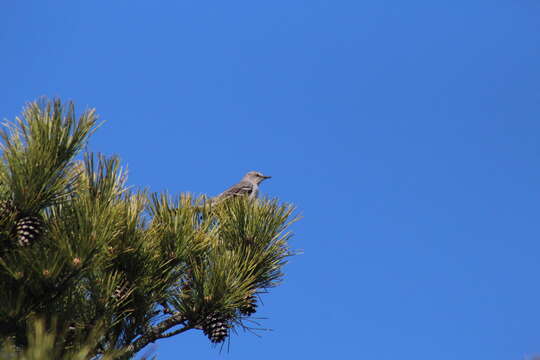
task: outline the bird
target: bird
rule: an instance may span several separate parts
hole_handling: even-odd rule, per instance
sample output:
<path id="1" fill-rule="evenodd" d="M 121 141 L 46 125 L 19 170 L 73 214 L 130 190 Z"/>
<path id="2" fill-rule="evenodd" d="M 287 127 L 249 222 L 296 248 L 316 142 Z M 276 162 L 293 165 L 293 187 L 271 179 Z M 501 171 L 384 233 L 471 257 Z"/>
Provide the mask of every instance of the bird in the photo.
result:
<path id="1" fill-rule="evenodd" d="M 220 194 L 213 198 L 213 201 L 218 202 L 234 196 L 240 196 L 247 195 L 249 199 L 253 199 L 257 198 L 259 190 L 259 184 L 263 181 L 272 177 L 264 175 L 260 172 L 256 171 L 250 171 L 244 175 L 240 182 L 232 186 Z"/>

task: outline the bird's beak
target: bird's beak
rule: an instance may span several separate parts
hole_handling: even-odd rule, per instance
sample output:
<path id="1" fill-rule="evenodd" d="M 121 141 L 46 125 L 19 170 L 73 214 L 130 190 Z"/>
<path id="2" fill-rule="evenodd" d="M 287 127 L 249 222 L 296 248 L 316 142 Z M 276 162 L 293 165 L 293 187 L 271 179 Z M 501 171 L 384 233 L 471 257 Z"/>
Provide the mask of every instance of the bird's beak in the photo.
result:
<path id="1" fill-rule="evenodd" d="M 263 176 L 264 179 L 268 179 L 272 177 L 270 176 Z"/>

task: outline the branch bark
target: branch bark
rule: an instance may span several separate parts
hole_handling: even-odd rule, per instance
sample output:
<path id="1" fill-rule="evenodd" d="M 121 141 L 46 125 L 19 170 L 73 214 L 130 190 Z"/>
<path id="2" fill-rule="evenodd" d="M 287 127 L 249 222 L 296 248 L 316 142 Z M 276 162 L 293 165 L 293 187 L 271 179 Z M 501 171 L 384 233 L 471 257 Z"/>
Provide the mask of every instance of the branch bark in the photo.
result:
<path id="1" fill-rule="evenodd" d="M 176 313 L 155 326 L 149 327 L 147 331 L 133 342 L 126 347 L 124 355 L 130 357 L 139 351 L 147 345 L 154 342 L 159 339 L 173 336 L 195 328 L 195 325 L 186 325 L 181 328 L 168 333 L 164 332 L 183 323 L 186 319 L 180 313 Z"/>

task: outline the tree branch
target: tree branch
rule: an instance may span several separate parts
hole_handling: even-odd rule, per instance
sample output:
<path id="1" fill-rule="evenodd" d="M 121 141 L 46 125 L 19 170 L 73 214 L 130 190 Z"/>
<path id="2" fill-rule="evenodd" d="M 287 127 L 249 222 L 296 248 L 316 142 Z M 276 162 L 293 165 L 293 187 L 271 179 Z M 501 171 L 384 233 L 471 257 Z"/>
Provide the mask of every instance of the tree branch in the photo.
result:
<path id="1" fill-rule="evenodd" d="M 196 328 L 193 326 L 186 327 L 188 326 L 181 328 L 171 332 L 164 334 L 163 334 L 158 338 L 166 338 L 171 337 L 184 332 L 191 329 Z"/>
<path id="2" fill-rule="evenodd" d="M 178 312 L 155 326 L 150 327 L 137 339 L 125 348 L 125 355 L 129 357 L 133 355 L 150 343 L 152 343 L 159 339 L 173 336 L 195 328 L 195 325 L 186 325 L 181 328 L 166 334 L 164 332 L 182 323 L 186 320 L 184 316 Z"/>

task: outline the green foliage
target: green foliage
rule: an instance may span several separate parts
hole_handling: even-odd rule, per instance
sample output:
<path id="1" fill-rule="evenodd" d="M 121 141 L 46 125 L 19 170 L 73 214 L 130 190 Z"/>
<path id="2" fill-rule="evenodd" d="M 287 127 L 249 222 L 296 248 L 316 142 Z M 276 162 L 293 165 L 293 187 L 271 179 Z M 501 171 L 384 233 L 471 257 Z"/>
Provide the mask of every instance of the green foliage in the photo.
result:
<path id="1" fill-rule="evenodd" d="M 96 117 L 93 109 L 77 117 L 73 104 L 64 106 L 57 100 L 53 102 L 31 103 L 24 111 L 23 118 L 7 124 L 0 132 L 3 141 L 0 168 L 0 342 L 4 344 L 3 357 L 11 359 L 57 359 L 130 358 L 150 342 L 193 329 L 200 329 L 210 335 L 218 320 L 222 330 L 219 337 L 208 335 L 212 342 L 224 341 L 231 327 L 246 327 L 244 322 L 256 308 L 256 296 L 279 284 L 283 277 L 282 269 L 291 253 L 288 244 L 292 234 L 286 230 L 296 220 L 293 207 L 274 200 L 250 200 L 246 197 L 237 197 L 212 205 L 200 197 L 184 194 L 176 198 L 166 194 L 149 194 L 145 191 L 132 191 L 126 187 L 126 177 L 118 159 L 87 153 L 78 161 L 79 153 L 96 127 Z M 24 233 L 26 223 L 39 229 L 33 237 Z"/>
<path id="2" fill-rule="evenodd" d="M 24 213 L 36 212 L 59 201 L 69 194 L 70 184 L 75 180 L 75 176 L 69 176 L 71 161 L 84 145 L 86 140 L 95 127 L 96 119 L 94 110 L 85 112 L 80 118 L 76 119 L 73 103 L 69 105 L 66 110 L 58 100 L 41 104 L 35 103 L 29 104 L 23 113 L 23 119 L 19 118 L 13 123 L 9 123 L 0 133 L 3 143 L 1 147 L 2 151 L 4 169 L 0 174 L 0 182 L 9 189 L 15 204 L 20 211 Z"/>
<path id="3" fill-rule="evenodd" d="M 87 335 L 85 339 L 78 339 L 76 343 L 74 338 L 70 335 L 70 328 L 62 330 L 56 327 L 55 323 L 47 325 L 43 319 L 32 319 L 30 322 L 27 335 L 28 343 L 25 348 L 18 347 L 8 338 L 1 344 L 0 351 L 0 360 L 83 360 L 90 359 L 103 334 L 103 328 L 99 325 L 93 328 L 91 332 Z M 112 360 L 122 356 L 123 351 L 114 349 L 104 352 L 100 357 L 101 360 Z M 65 347 L 66 341 L 70 343 Z"/>

